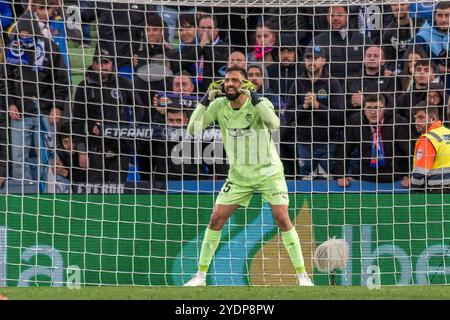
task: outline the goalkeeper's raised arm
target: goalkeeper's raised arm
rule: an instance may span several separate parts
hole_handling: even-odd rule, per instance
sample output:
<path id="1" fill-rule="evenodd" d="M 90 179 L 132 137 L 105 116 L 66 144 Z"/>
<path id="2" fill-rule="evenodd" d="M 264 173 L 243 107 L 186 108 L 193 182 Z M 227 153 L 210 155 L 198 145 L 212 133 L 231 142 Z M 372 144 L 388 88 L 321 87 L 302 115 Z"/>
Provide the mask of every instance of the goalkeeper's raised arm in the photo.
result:
<path id="1" fill-rule="evenodd" d="M 258 113 L 261 119 L 268 129 L 278 129 L 280 126 L 280 120 L 276 114 L 275 115 L 273 104 L 269 100 L 262 97 L 257 93 L 256 88 L 254 84 L 247 80 L 243 80 L 239 91 L 249 97 L 251 102 L 253 106 L 257 107 Z"/>
<path id="2" fill-rule="evenodd" d="M 188 125 L 187 129 L 189 133 L 194 134 L 198 133 L 207 127 L 213 122 L 217 119 L 216 113 L 214 112 L 214 108 L 208 108 L 215 99 L 220 96 L 224 96 L 223 87 L 224 80 L 219 80 L 210 84 L 207 91 L 205 95 L 198 104 L 192 115 Z"/>

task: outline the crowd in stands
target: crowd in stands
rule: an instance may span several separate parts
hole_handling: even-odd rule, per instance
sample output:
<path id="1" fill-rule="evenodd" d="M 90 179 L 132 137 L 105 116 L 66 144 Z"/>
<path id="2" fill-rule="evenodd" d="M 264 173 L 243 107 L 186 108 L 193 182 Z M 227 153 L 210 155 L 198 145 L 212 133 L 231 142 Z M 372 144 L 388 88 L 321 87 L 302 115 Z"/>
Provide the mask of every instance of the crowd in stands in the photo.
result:
<path id="1" fill-rule="evenodd" d="M 415 124 L 415 106 L 436 106 L 440 119 L 446 125 L 450 114 L 448 96 L 450 88 L 450 1 L 438 1 L 431 3 L 395 1 L 391 4 L 337 5 L 326 7 L 198 7 L 113 2 L 46 0 L 19 1 L 1 1 L 2 50 L 0 60 L 0 188 L 7 181 L 44 182 L 42 192 L 49 192 L 49 181 L 53 181 L 57 192 L 69 192 L 74 185 L 149 181 L 163 191 L 169 180 L 224 180 L 228 167 L 218 128 L 214 125 L 204 130 L 201 137 L 192 137 L 185 131 L 191 113 L 212 82 L 223 78 L 228 67 L 237 66 L 244 69 L 260 94 L 272 102 L 281 121 L 277 143 L 288 180 L 337 180 L 339 187 L 346 188 L 355 180 L 383 183 L 400 182 L 404 189 L 410 188 L 415 144 L 420 135 Z M 94 50 L 92 64 L 87 66 L 81 83 L 73 83 L 69 43 Z M 70 3 L 79 6 L 80 24 L 74 24 L 68 8 Z"/>

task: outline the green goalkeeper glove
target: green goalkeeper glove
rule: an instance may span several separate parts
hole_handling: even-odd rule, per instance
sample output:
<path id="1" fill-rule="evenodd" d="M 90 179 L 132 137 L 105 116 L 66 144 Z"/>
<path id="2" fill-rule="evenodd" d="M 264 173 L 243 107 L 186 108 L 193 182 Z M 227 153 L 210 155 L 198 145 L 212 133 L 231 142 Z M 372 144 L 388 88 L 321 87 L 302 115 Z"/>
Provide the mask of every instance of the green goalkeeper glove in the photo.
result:
<path id="1" fill-rule="evenodd" d="M 224 94 L 223 89 L 223 85 L 224 81 L 223 80 L 219 80 L 210 84 L 205 95 L 204 96 L 201 100 L 200 103 L 206 107 L 208 107 L 210 103 L 211 102 L 216 98 Z"/>
<path id="2" fill-rule="evenodd" d="M 243 80 L 239 91 L 244 94 L 248 96 L 251 100 L 252 105 L 255 106 L 260 102 L 262 101 L 262 97 L 256 92 L 256 87 L 254 84 L 247 80 Z"/>

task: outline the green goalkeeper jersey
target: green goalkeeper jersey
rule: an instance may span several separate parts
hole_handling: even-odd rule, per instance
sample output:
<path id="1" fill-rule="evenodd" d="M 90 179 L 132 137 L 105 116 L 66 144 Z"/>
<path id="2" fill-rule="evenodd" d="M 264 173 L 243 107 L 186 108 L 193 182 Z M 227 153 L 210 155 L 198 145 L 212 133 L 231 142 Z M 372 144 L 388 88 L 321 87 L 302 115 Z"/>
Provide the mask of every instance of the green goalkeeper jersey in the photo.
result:
<path id="1" fill-rule="evenodd" d="M 248 98 L 244 104 L 240 109 L 232 109 L 229 101 L 225 96 L 214 100 L 208 108 L 200 104 L 198 104 L 189 122 L 188 128 L 188 132 L 195 135 L 215 121 L 218 122 L 230 166 L 229 175 L 228 179 L 243 186 L 252 186 L 257 185 L 267 179 L 283 177 L 284 178 L 283 167 L 271 136 L 271 129 L 275 129 L 279 128 L 280 122 L 274 111 L 274 108 L 271 102 L 265 98 L 255 107 Z"/>

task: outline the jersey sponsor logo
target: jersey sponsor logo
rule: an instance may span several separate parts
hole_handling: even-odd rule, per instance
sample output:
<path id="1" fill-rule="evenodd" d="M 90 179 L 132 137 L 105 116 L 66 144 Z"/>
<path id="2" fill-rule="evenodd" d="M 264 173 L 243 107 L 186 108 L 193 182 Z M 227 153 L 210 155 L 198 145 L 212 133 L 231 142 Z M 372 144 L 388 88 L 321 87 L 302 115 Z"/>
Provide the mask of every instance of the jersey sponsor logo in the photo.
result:
<path id="1" fill-rule="evenodd" d="M 280 196 L 286 199 L 287 199 L 288 193 L 285 191 L 280 191 L 278 192 L 274 192 L 272 193 L 272 197 Z"/>
<path id="2" fill-rule="evenodd" d="M 240 128 L 236 129 L 228 128 L 228 132 L 229 136 L 236 138 L 239 137 L 245 136 L 250 134 L 251 133 L 251 129 L 248 127 L 246 128 Z"/>
<path id="3" fill-rule="evenodd" d="M 420 160 L 422 158 L 423 154 L 423 151 L 420 147 L 417 152 L 417 160 Z"/>

